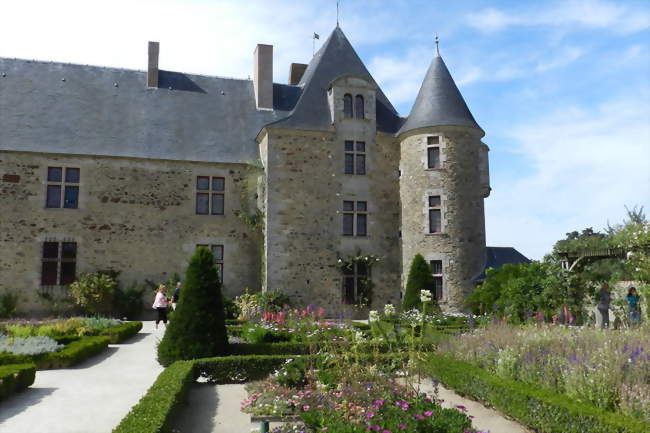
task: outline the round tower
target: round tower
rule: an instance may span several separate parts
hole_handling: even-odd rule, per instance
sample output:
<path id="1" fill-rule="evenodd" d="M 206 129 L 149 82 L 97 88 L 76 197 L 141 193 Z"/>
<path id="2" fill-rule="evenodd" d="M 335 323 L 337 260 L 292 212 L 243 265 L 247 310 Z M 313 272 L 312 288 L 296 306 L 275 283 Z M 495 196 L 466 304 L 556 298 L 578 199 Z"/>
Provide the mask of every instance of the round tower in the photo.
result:
<path id="1" fill-rule="evenodd" d="M 411 112 L 398 134 L 400 142 L 400 178 L 402 265 L 402 279 L 404 287 L 413 257 L 419 253 L 428 261 L 434 276 L 436 295 L 444 311 L 461 311 L 465 309 L 464 302 L 475 286 L 475 278 L 483 271 L 486 259 L 484 199 L 489 193 L 487 146 L 481 142 L 484 132 L 474 119 L 441 57 L 437 55 L 432 61 Z"/>

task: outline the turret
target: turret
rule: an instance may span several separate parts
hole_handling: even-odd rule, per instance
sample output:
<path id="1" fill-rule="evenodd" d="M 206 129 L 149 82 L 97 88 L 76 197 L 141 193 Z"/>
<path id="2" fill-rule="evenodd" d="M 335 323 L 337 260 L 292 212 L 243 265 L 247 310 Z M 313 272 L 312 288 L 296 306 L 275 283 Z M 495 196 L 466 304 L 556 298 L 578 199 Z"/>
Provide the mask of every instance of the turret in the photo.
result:
<path id="1" fill-rule="evenodd" d="M 445 311 L 459 311 L 464 309 L 464 301 L 474 288 L 474 277 L 482 271 L 485 261 L 485 228 L 483 199 L 489 192 L 487 172 L 487 146 L 481 142 L 484 132 L 474 119 L 443 60 L 437 52 L 430 65 L 411 112 L 398 133 L 400 144 L 400 178 L 402 257 L 402 280 L 404 284 L 413 257 L 419 252 L 429 262 L 436 281 L 436 295 Z"/>

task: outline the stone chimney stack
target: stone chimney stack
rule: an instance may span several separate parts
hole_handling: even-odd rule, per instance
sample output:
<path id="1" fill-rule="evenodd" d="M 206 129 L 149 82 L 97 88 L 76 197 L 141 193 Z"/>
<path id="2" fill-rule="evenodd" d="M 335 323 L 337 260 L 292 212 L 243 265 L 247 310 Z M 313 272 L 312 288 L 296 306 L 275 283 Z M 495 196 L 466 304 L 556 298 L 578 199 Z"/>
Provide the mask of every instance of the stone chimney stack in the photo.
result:
<path id="1" fill-rule="evenodd" d="M 254 90 L 257 109 L 269 110 L 273 109 L 273 45 L 257 44 L 254 54 L 254 69 L 253 74 Z"/>
<path id="2" fill-rule="evenodd" d="M 289 80 L 289 85 L 297 85 L 300 81 L 308 65 L 299 63 L 291 63 L 290 67 Z"/>
<path id="3" fill-rule="evenodd" d="M 147 88 L 157 88 L 159 83 L 159 71 L 158 67 L 159 63 L 159 42 L 149 41 L 148 46 L 148 58 L 147 81 Z"/>

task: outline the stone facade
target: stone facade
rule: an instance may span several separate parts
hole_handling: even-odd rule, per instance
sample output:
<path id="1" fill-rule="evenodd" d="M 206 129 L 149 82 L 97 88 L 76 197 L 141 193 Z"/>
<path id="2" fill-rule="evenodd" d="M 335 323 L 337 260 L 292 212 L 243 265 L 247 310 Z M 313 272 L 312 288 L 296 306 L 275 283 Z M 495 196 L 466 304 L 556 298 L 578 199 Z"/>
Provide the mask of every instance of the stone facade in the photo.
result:
<path id="1" fill-rule="evenodd" d="M 259 288 L 259 254 L 260 234 L 235 214 L 248 208 L 249 189 L 242 186 L 248 179 L 252 170 L 243 165 L 198 163 L 12 152 L 0 152 L 0 174 L 6 179 L 0 183 L 0 207 L 3 211 L 0 220 L 0 286 L 19 290 L 24 308 L 47 311 L 37 294 L 41 290 L 41 268 L 43 241 L 77 242 L 76 273 L 110 269 L 121 272 L 120 279 L 124 284 L 143 283 L 146 278 L 156 282 L 169 278 L 175 272 L 184 273 L 188 259 L 198 244 L 224 245 L 224 292 L 232 296 L 241 293 L 245 287 Z M 74 167 L 80 169 L 79 204 L 77 209 L 45 208 L 45 194 L 48 167 Z M 219 176 L 225 178 L 225 215 L 195 215 L 196 176 Z"/>
<path id="2" fill-rule="evenodd" d="M 281 289 L 297 303 L 324 306 L 331 316 L 348 307 L 343 304 L 370 300 L 359 315 L 388 303 L 399 305 L 408 269 L 415 253 L 442 262 L 444 309 L 460 310 L 486 260 L 483 200 L 489 193 L 488 147 L 480 141 L 484 133 L 474 121 L 440 56 L 433 60 L 409 117 L 399 117 L 338 26 L 307 66 L 292 76 L 289 86 L 272 82 L 272 46 L 259 45 L 255 59 L 253 81 L 200 76 L 157 70 L 158 45 L 150 58 L 148 75 L 134 71 L 0 59 L 0 207 L 0 286 L 19 290 L 25 309 L 44 310 L 37 292 L 65 289 L 41 285 L 44 242 L 73 242 L 77 244 L 76 273 L 111 269 L 119 271 L 122 284 L 162 281 L 183 270 L 196 245 L 223 245 L 224 294 L 236 296 L 249 286 L 252 290 Z M 69 167 L 80 169 L 78 209 L 47 208 L 47 167 Z M 224 178 L 224 215 L 197 215 L 197 179 L 200 175 Z M 441 233 L 428 234 L 428 196 L 441 196 Z M 440 137 L 440 168 L 427 169 L 427 137 Z M 363 274 L 356 265 L 352 276 L 340 266 L 355 256 L 380 258 Z"/>

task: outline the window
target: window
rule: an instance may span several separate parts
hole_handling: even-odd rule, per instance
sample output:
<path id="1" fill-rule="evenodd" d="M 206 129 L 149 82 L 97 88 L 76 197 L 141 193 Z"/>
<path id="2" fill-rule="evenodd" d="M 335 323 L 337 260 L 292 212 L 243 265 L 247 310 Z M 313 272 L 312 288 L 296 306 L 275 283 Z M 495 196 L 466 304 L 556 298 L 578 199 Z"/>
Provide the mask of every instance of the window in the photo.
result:
<path id="1" fill-rule="evenodd" d="M 359 118 L 361 119 L 365 118 L 364 105 L 364 99 L 362 95 L 356 95 L 355 100 L 355 118 Z"/>
<path id="2" fill-rule="evenodd" d="M 79 185 L 80 177 L 80 168 L 48 167 L 47 177 L 46 208 L 67 208 L 74 209 L 78 208 Z"/>
<path id="3" fill-rule="evenodd" d="M 367 302 L 367 292 L 369 276 L 368 267 L 365 262 L 357 262 L 349 267 L 343 269 L 343 302 L 347 304 L 357 304 Z"/>
<path id="4" fill-rule="evenodd" d="M 343 236 L 367 236 L 367 202 L 363 201 L 343 201 Z"/>
<path id="5" fill-rule="evenodd" d="M 353 116 L 353 112 L 352 95 L 350 94 L 345 94 L 344 97 L 344 117 L 347 118 L 352 118 Z"/>
<path id="6" fill-rule="evenodd" d="M 427 168 L 441 168 L 440 151 L 440 136 L 431 136 L 427 138 Z"/>
<path id="7" fill-rule="evenodd" d="M 224 256 L 224 245 L 217 245 L 199 244 L 196 246 L 197 248 L 202 247 L 208 248 L 212 251 L 214 258 L 214 262 L 217 269 L 220 283 L 223 283 Z"/>
<path id="8" fill-rule="evenodd" d="M 365 143 L 359 141 L 355 142 L 346 140 L 344 148 L 345 152 L 345 159 L 344 170 L 345 174 L 355 174 L 362 175 L 366 174 L 366 166 Z"/>
<path id="9" fill-rule="evenodd" d="M 76 266 L 77 246 L 76 242 L 44 242 L 43 245 L 41 283 L 42 286 L 68 285 L 75 281 L 76 277 Z"/>
<path id="10" fill-rule="evenodd" d="M 431 271 L 433 275 L 434 288 L 434 292 L 436 299 L 441 299 L 443 296 L 443 273 L 442 260 L 431 260 L 430 263 Z"/>
<path id="11" fill-rule="evenodd" d="M 429 196 L 429 233 L 440 233 L 442 228 L 441 223 L 441 196 Z"/>
<path id="12" fill-rule="evenodd" d="M 224 215 L 224 204 L 225 178 L 221 177 L 199 176 L 198 175 L 196 189 L 197 189 L 196 198 L 196 214 L 203 215 L 211 214 L 214 215 Z"/>

